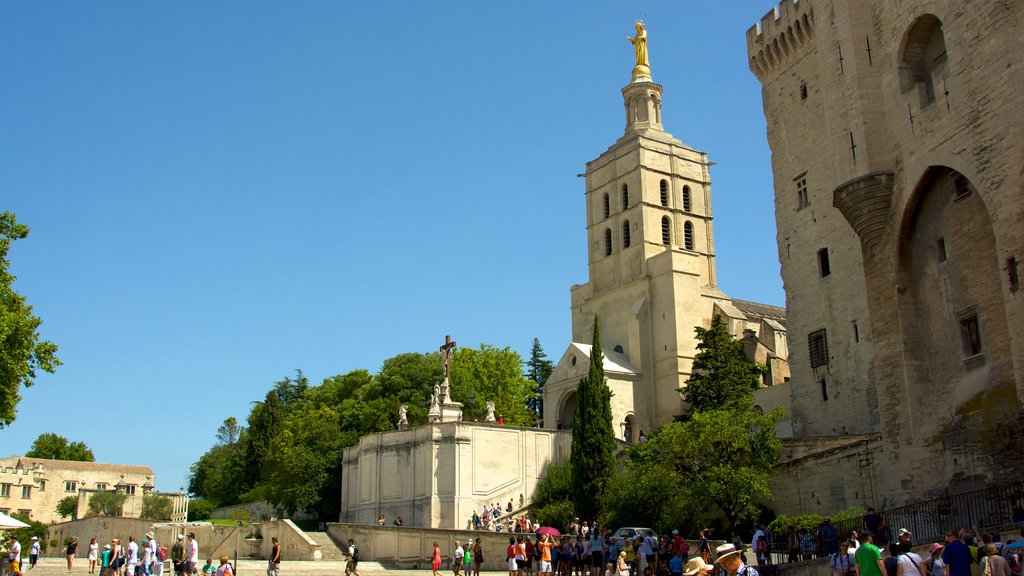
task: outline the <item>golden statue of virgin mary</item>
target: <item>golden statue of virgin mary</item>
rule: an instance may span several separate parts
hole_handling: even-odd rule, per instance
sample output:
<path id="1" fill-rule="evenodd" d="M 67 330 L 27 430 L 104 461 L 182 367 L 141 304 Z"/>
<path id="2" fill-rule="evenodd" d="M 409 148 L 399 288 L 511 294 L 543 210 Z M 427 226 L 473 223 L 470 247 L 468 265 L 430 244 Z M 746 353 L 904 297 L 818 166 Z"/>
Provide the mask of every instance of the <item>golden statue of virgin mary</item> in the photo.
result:
<path id="1" fill-rule="evenodd" d="M 636 33 L 635 37 L 631 37 L 627 36 L 633 46 L 635 57 L 635 66 L 632 71 L 632 76 L 634 80 L 641 76 L 649 77 L 650 73 L 647 43 L 647 35 L 645 25 L 642 20 L 638 20 L 635 24 L 636 28 Z"/>

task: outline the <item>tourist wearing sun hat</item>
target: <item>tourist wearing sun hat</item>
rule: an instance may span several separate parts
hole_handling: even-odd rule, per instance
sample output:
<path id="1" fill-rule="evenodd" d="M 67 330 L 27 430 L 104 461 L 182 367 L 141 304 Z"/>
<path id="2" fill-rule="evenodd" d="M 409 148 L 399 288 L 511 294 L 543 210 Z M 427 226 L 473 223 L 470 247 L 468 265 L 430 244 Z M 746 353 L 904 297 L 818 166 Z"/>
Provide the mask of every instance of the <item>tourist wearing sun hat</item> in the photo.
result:
<path id="1" fill-rule="evenodd" d="M 760 576 L 755 568 L 745 565 L 741 557 L 742 551 L 738 549 L 734 544 L 729 543 L 718 546 L 715 550 L 716 561 L 725 571 L 728 576 Z"/>
<path id="2" fill-rule="evenodd" d="M 36 565 L 41 551 L 41 547 L 37 536 L 31 536 L 31 543 L 29 553 L 29 569 L 33 569 Z"/>
<path id="3" fill-rule="evenodd" d="M 710 567 L 700 556 L 696 556 L 693 558 L 688 560 L 683 572 L 683 576 L 707 576 Z"/>
<path id="4" fill-rule="evenodd" d="M 945 565 L 941 557 L 941 554 L 944 549 L 943 545 L 939 543 L 933 543 L 930 548 L 930 556 L 929 560 L 923 563 L 924 572 L 926 573 L 926 576 L 946 576 Z"/>

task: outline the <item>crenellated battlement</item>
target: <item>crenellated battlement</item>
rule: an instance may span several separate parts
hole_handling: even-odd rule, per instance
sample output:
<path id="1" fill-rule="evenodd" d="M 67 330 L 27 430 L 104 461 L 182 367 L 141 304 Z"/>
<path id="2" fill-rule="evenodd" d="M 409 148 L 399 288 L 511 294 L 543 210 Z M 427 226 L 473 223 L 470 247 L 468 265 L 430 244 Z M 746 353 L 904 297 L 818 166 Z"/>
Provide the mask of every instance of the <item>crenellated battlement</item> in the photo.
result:
<path id="1" fill-rule="evenodd" d="M 814 22 L 812 0 L 783 0 L 747 31 L 747 41 L 749 64 L 751 71 L 763 82 L 768 74 L 782 65 L 791 57 L 806 46 L 814 36 Z"/>

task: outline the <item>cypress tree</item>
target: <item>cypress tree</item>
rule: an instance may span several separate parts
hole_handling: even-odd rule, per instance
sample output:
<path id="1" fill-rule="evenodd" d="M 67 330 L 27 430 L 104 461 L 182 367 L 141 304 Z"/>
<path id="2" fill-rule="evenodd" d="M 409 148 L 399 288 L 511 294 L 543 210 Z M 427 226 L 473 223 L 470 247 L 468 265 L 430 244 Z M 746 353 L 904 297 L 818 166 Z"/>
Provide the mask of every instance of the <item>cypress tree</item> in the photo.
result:
<path id="1" fill-rule="evenodd" d="M 595 317 L 588 375 L 580 380 L 577 387 L 576 406 L 573 420 L 571 453 L 570 458 L 573 475 L 573 494 L 576 513 L 583 519 L 596 519 L 600 513 L 600 499 L 608 480 L 615 472 L 615 444 L 610 405 L 611 392 L 605 380 L 603 365 L 603 354 L 600 341 L 599 318 Z"/>

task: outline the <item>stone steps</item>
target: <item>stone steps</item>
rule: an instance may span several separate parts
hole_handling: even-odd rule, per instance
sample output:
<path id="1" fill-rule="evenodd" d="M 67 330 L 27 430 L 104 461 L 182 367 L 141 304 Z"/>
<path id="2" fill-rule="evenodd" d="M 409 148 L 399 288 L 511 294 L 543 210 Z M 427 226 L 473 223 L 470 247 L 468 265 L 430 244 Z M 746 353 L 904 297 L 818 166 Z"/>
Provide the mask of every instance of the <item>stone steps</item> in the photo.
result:
<path id="1" fill-rule="evenodd" d="M 321 557 L 321 561 L 341 561 L 345 560 L 345 554 L 326 532 L 304 532 L 307 536 L 320 545 Z"/>

